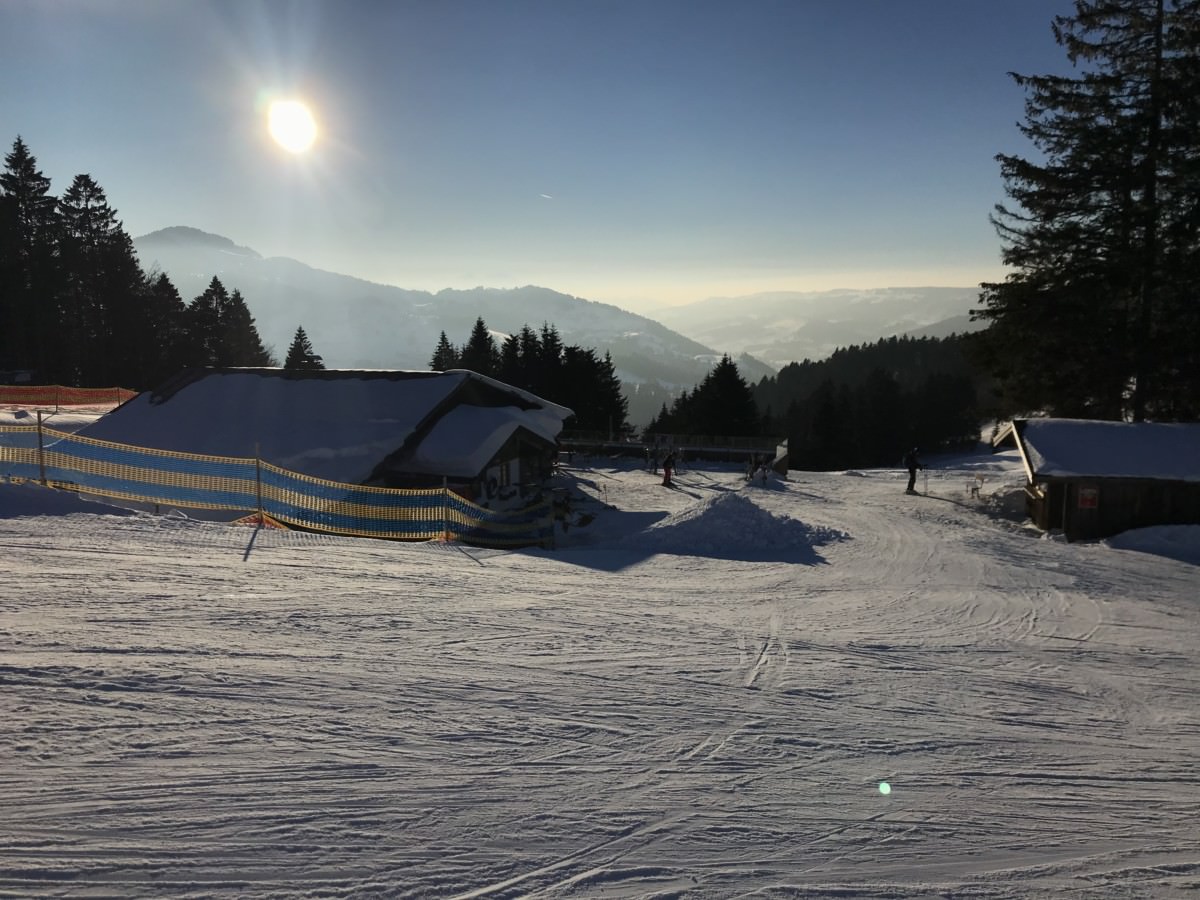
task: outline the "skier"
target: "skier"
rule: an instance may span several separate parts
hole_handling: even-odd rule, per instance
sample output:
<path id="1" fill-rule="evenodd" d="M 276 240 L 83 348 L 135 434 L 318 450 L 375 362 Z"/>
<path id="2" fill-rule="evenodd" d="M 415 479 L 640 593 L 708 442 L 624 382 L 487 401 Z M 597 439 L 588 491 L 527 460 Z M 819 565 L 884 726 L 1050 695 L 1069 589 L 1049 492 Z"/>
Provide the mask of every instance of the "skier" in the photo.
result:
<path id="1" fill-rule="evenodd" d="M 675 462 L 675 458 L 674 453 L 668 452 L 667 456 L 663 460 L 662 464 L 663 472 L 663 480 L 662 484 L 672 488 L 673 484 L 671 477 Z"/>
<path id="2" fill-rule="evenodd" d="M 906 492 L 908 494 L 916 494 L 915 485 L 916 473 L 918 469 L 925 469 L 924 465 L 919 460 L 917 447 L 914 447 L 906 453 L 903 461 L 904 467 L 908 469 L 909 477 Z"/>
<path id="3" fill-rule="evenodd" d="M 556 491 L 553 498 L 552 506 L 554 519 L 560 524 L 564 534 L 568 532 L 570 523 L 569 518 L 571 511 L 569 496 L 565 493 L 560 493 Z"/>

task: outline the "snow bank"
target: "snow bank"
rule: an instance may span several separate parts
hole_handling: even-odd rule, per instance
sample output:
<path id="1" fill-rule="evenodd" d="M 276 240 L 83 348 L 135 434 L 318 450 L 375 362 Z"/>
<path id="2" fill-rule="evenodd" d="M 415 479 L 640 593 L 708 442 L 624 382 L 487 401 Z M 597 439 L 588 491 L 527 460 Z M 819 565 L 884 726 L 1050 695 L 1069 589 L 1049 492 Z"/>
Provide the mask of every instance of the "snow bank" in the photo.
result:
<path id="1" fill-rule="evenodd" d="M 1200 525 L 1180 525 L 1178 526 L 1160 526 L 1131 530 L 1112 537 L 1103 542 L 1114 549 L 1129 550 L 1152 554 L 1192 564 L 1200 565 Z"/>
<path id="2" fill-rule="evenodd" d="M 109 408 L 78 406 L 76 407 L 62 407 L 59 411 L 43 410 L 42 423 L 45 427 L 60 431 L 73 433 L 96 422 Z M 0 425 L 37 426 L 37 409 L 17 406 L 0 407 Z"/>
<path id="3" fill-rule="evenodd" d="M 849 538 L 846 533 L 833 529 L 812 526 L 791 517 L 775 515 L 763 509 L 742 493 L 726 492 L 718 494 L 663 519 L 641 532 L 626 538 L 623 543 L 646 551 L 727 558 L 731 556 L 752 556 L 758 553 L 806 549 Z"/>
<path id="4" fill-rule="evenodd" d="M 0 518 L 14 518 L 24 516 L 65 515 L 80 513 L 119 515 L 133 515 L 132 511 L 85 499 L 75 492 L 47 487 L 34 483 L 12 483 L 0 481 Z"/>

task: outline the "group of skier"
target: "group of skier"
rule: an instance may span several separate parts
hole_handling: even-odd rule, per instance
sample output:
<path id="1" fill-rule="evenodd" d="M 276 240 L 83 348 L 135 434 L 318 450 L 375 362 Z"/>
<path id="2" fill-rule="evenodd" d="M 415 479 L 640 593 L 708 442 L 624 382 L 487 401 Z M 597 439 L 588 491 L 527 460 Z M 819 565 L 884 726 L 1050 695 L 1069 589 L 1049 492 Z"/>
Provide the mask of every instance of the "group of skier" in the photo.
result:
<path id="1" fill-rule="evenodd" d="M 903 457 L 902 466 L 908 470 L 908 480 L 905 494 L 917 494 L 915 485 L 917 471 L 926 469 L 919 457 L 919 447 L 912 447 Z M 669 487 L 673 487 L 672 475 L 676 469 L 676 459 L 674 451 L 669 450 L 661 463 L 663 474 L 662 484 Z M 756 472 L 761 470 L 765 481 L 767 466 L 765 462 L 760 463 L 756 456 L 750 466 L 747 480 L 751 480 Z M 652 471 L 657 473 L 658 464 L 658 451 L 647 448 L 647 457 Z"/>

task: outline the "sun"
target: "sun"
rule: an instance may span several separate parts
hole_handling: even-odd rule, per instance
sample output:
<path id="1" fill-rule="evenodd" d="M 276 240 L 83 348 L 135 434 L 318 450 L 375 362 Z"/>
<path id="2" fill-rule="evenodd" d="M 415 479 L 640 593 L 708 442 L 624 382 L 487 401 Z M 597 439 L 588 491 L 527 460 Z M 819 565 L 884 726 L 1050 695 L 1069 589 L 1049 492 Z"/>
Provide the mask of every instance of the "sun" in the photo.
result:
<path id="1" fill-rule="evenodd" d="M 317 126 L 309 107 L 298 100 L 279 100 L 271 103 L 268 109 L 268 130 L 272 137 L 283 149 L 296 154 L 303 153 L 312 147 L 317 135 Z"/>

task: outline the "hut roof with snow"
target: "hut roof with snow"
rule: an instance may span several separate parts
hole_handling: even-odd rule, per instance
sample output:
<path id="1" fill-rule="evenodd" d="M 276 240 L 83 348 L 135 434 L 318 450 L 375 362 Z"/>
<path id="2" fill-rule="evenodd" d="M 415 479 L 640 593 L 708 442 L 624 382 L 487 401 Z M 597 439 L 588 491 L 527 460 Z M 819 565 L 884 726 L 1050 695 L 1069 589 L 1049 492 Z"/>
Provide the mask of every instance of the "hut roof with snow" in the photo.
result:
<path id="1" fill-rule="evenodd" d="M 1105 537 L 1129 529 L 1154 525 L 1200 523 L 1200 423 L 1138 423 L 1048 418 L 1016 420 L 998 434 L 993 444 L 1016 443 L 1028 478 L 1029 513 L 1037 525 L 1048 530 L 1061 528 L 1068 537 Z"/>
<path id="2" fill-rule="evenodd" d="M 476 478 L 516 436 L 550 449 L 572 410 L 469 370 L 430 372 L 355 370 L 296 371 L 273 368 L 202 368 L 186 370 L 155 390 L 142 393 L 80 432 L 88 437 L 163 450 L 228 457 L 258 457 L 288 470 L 347 484 L 386 480 L 389 472 L 464 480 Z"/>
<path id="3" fill-rule="evenodd" d="M 1093 478 L 1136 479 L 1200 482 L 1200 424 L 1182 423 L 1139 423 L 1051 418 L 1016 420 L 997 435 L 995 443 L 1015 441 L 1030 480 Z"/>

